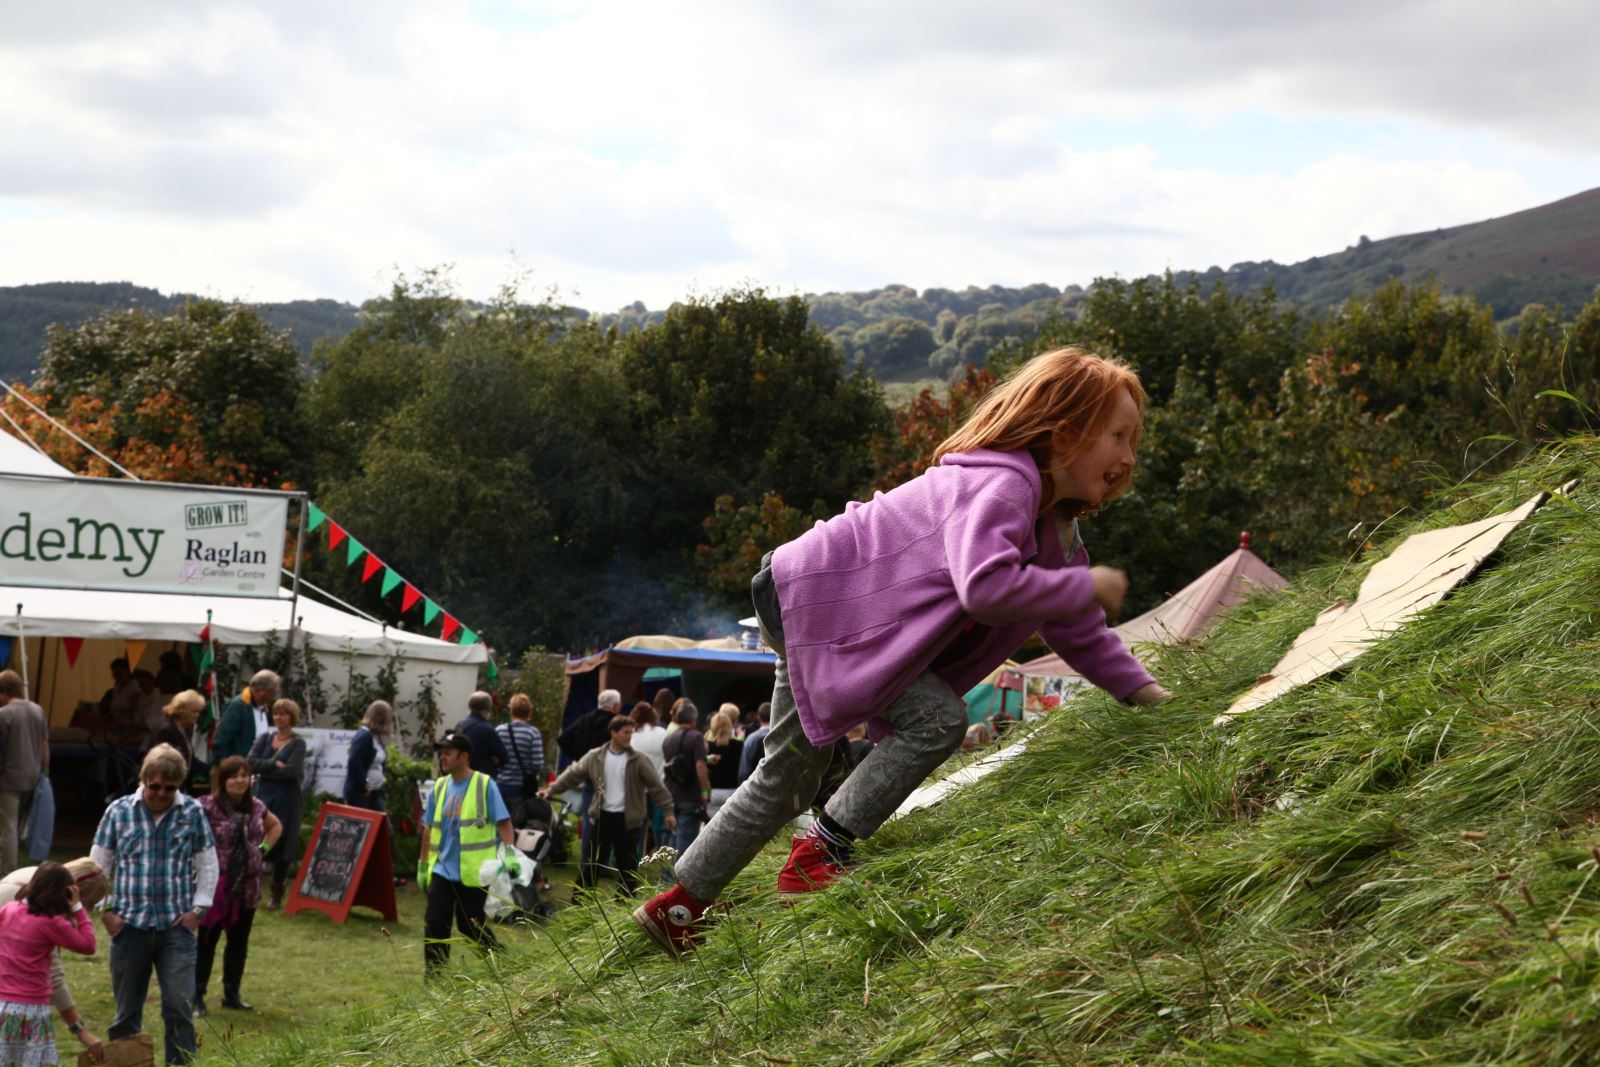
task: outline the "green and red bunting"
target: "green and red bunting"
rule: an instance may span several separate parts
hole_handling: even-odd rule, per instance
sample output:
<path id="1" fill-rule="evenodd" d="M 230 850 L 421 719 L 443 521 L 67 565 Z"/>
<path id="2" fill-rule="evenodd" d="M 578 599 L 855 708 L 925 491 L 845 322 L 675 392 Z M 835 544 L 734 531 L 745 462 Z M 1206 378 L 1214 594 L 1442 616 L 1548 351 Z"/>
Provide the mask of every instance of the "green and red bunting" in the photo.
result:
<path id="1" fill-rule="evenodd" d="M 218 719 L 217 698 L 217 688 L 214 667 L 215 660 L 211 626 L 212 612 L 208 610 L 206 623 L 199 635 L 200 651 L 196 658 L 202 691 L 208 699 L 199 724 L 203 736 L 209 736 Z"/>
<path id="2" fill-rule="evenodd" d="M 420 602 L 424 605 L 423 626 L 428 628 L 442 615 L 439 639 L 469 646 L 482 640 L 480 635 L 464 625 L 373 554 L 344 528 L 314 504 L 306 501 L 306 528 L 311 531 L 327 527 L 327 546 L 330 552 L 336 550 L 342 542 L 345 546 L 346 565 L 351 567 L 364 558 L 360 581 L 366 584 L 381 572 L 380 596 L 386 598 L 397 588 L 402 589 L 400 612 L 405 615 Z M 487 667 L 488 676 L 491 681 L 498 676 L 499 672 L 491 657 Z"/>

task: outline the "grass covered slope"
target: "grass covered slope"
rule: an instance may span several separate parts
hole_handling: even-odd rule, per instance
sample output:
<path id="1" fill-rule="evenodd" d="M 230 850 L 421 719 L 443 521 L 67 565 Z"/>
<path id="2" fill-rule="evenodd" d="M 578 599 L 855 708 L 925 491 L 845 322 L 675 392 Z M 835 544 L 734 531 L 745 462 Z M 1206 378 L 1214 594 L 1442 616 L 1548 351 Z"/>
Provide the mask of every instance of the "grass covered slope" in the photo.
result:
<path id="1" fill-rule="evenodd" d="M 1129 709 L 1099 697 L 1067 707 L 1039 729 L 1025 755 L 937 808 L 889 825 L 868 844 L 854 878 L 787 911 L 771 890 L 780 850 L 772 847 L 730 893 L 731 908 L 700 952 L 677 964 L 649 950 L 620 905 L 574 909 L 544 929 L 532 954 L 498 958 L 499 976 L 476 966 L 430 995 L 243 1053 L 243 1062 L 281 1064 L 608 1063 L 1343 1063 L 1584 1062 L 1600 1058 L 1600 826 L 1600 443 L 1583 440 L 1465 493 L 1353 565 L 1314 572 L 1284 594 L 1247 603 L 1201 649 L 1172 651 L 1157 671 L 1178 698 L 1161 708 Z M 1368 564 L 1410 531 L 1485 517 L 1576 476 L 1585 479 L 1570 499 L 1554 499 L 1505 542 L 1497 565 L 1336 678 L 1306 687 L 1219 730 L 1208 725 L 1336 595 L 1352 596 Z"/>

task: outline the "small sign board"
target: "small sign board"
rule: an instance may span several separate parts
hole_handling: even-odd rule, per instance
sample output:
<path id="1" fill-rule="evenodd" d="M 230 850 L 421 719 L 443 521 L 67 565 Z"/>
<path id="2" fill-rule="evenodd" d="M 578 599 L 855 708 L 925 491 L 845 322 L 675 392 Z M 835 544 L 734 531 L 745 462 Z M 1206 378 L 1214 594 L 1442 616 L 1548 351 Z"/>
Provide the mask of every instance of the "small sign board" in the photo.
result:
<path id="1" fill-rule="evenodd" d="M 388 921 L 397 921 L 393 865 L 387 816 L 383 813 L 331 802 L 325 802 L 320 810 L 289 897 L 283 909 L 286 916 L 305 910 L 321 911 L 342 924 L 354 905 L 375 909 Z"/>

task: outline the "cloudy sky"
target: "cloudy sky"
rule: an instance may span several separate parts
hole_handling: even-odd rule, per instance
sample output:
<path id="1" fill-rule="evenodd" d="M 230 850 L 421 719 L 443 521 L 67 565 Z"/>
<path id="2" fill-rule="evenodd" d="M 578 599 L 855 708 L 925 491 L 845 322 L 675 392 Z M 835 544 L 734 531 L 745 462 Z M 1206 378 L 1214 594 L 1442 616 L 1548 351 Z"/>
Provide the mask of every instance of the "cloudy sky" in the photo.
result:
<path id="1" fill-rule="evenodd" d="M 1591 0 L 1287 3 L 1277 0 L 1126 0 L 1113 4 L 960 1 L 666 3 L 290 0 L 256 3 L 85 0 L 49 5 L 5 0 L 0 15 L 0 284 L 109 279 L 255 301 L 331 296 L 356 302 L 384 290 L 396 274 L 448 263 L 463 294 L 484 297 L 514 276 L 594 310 L 642 300 L 652 307 L 750 282 L 780 293 L 876 287 L 1055 284 L 1264 258 L 1293 261 L 1373 238 L 1503 215 L 1600 185 L 1600 86 L 1593 50 L 1600 19 Z"/>

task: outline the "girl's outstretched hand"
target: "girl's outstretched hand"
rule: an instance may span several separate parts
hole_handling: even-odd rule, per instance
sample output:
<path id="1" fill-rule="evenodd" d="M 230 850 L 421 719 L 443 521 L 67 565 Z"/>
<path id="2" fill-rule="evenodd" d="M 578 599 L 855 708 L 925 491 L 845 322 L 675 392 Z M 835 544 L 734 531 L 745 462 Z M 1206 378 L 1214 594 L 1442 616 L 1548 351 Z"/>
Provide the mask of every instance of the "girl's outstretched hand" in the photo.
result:
<path id="1" fill-rule="evenodd" d="M 1150 682 L 1136 690 L 1127 697 L 1127 703 L 1133 705 L 1147 705 L 1161 703 L 1172 699 L 1172 694 L 1157 682 Z"/>
<path id="2" fill-rule="evenodd" d="M 1104 610 L 1108 618 L 1114 617 L 1120 609 L 1128 587 L 1128 582 L 1125 572 L 1116 568 L 1104 566 L 1092 566 L 1090 570 L 1094 599 Z"/>

